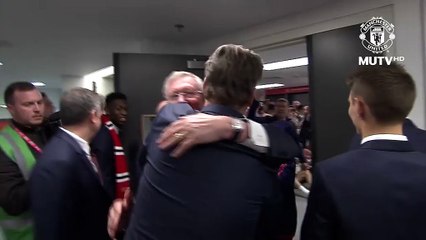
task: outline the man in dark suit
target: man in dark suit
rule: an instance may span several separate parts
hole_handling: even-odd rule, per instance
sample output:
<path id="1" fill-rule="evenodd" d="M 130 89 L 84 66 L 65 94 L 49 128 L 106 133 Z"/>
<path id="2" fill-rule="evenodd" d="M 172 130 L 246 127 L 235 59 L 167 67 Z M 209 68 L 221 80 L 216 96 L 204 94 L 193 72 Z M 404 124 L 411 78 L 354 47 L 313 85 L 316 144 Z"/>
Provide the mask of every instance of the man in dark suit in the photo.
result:
<path id="1" fill-rule="evenodd" d="M 337 156 L 319 163 L 315 168 L 314 177 L 305 217 L 303 222 L 301 236 L 301 240 L 320 239 L 335 240 L 356 239 L 408 239 L 412 240 L 425 238 L 423 229 L 426 224 L 426 210 L 424 203 L 426 196 L 426 191 L 424 185 L 426 181 L 426 154 L 416 152 L 412 145 L 403 134 L 402 127 L 404 120 L 412 108 L 415 98 L 415 85 L 410 75 L 399 65 L 393 63 L 390 65 L 361 67 L 348 78 L 350 89 L 348 113 L 357 130 L 362 137 L 360 148 Z"/>
<path id="2" fill-rule="evenodd" d="M 96 159 L 91 157 L 89 143 L 98 131 L 101 125 L 101 98 L 95 93 L 87 89 L 77 88 L 69 91 L 62 96 L 60 105 L 63 128 L 60 129 L 46 146 L 34 169 L 30 182 L 31 186 L 30 192 L 32 209 L 34 215 L 35 229 L 35 239 L 43 240 L 90 239 L 109 239 L 107 232 L 107 217 L 110 200 L 107 193 L 102 186 L 102 177 Z"/>
<path id="3" fill-rule="evenodd" d="M 159 239 L 256 239 L 271 239 L 275 237 L 289 239 L 293 236 L 286 236 L 284 224 L 281 217 L 285 212 L 285 207 L 275 172 L 265 167 L 259 159 L 259 154 L 232 141 L 223 141 L 211 144 L 201 145 L 190 150 L 178 160 L 170 156 L 170 151 L 162 151 L 155 141 L 164 128 L 180 116 L 193 112 L 192 108 L 182 102 L 178 112 L 169 104 L 162 109 L 154 123 L 151 134 L 147 139 L 148 159 L 140 183 L 132 218 L 125 239 L 142 239 L 146 238 Z M 248 50 L 234 45 L 225 45 L 216 50 L 206 64 L 206 78 L 204 86 L 204 94 L 209 104 L 201 110 L 207 114 L 235 117 L 238 124 L 243 125 L 242 114 L 252 99 L 254 88 L 262 73 L 262 64 L 259 57 Z M 297 149 L 297 145 L 288 134 L 283 134 L 290 143 L 288 149 Z M 175 133 L 173 137 L 183 140 L 185 133 Z M 229 61 L 227 65 L 222 65 L 222 61 Z M 236 138 L 246 138 L 237 134 Z M 228 90 L 221 92 L 221 88 Z"/>
<path id="4" fill-rule="evenodd" d="M 406 137 L 407 135 L 408 140 L 413 146 L 415 150 L 421 152 L 426 153 L 426 131 L 417 127 L 410 119 L 406 118 L 403 123 L 403 133 Z M 360 135 L 356 134 L 352 139 L 350 149 L 357 149 L 360 147 L 361 139 Z"/>

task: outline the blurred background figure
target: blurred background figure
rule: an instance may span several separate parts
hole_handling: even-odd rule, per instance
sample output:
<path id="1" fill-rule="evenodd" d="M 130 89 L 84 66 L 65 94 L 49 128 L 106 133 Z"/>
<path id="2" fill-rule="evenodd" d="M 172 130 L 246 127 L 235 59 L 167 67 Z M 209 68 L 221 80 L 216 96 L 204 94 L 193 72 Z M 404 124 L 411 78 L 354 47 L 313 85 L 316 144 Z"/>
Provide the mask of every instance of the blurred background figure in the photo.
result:
<path id="1" fill-rule="evenodd" d="M 45 108 L 44 111 L 44 118 L 47 119 L 48 119 L 51 114 L 55 112 L 55 107 L 53 103 L 50 99 L 45 92 L 41 92 L 43 99 Z"/>
<path id="2" fill-rule="evenodd" d="M 312 154 L 310 150 L 305 148 L 303 151 L 304 156 L 304 160 L 301 160 L 296 163 L 295 190 L 296 188 L 295 193 L 300 196 L 307 197 L 308 197 L 309 194 L 309 190 L 312 184 L 312 174 L 310 170 L 312 167 Z"/>

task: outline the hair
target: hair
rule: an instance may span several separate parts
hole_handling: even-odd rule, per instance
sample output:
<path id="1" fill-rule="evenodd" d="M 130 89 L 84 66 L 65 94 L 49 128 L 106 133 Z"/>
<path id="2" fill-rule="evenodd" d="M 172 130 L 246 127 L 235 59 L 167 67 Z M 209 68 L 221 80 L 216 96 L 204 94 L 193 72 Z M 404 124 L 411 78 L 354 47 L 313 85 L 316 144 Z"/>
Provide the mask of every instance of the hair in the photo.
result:
<path id="1" fill-rule="evenodd" d="M 359 96 L 363 98 L 370 109 L 373 116 L 377 122 L 384 124 L 392 124 L 402 122 L 412 109 L 416 96 L 415 84 L 412 78 L 401 65 L 394 63 L 390 65 L 363 66 L 354 71 L 347 79 L 347 83 L 353 96 Z"/>
<path id="2" fill-rule="evenodd" d="M 302 105 L 300 105 L 295 109 L 298 111 L 303 111 L 303 110 L 306 105 L 300 104 Z"/>
<path id="3" fill-rule="evenodd" d="M 209 58 L 205 65 L 205 72 L 204 95 L 207 100 L 215 103 L 237 107 L 242 107 L 248 104 L 252 97 L 255 87 L 262 77 L 263 65 L 260 56 L 250 50 L 237 45 L 229 44 L 227 45 L 223 45 L 216 49 L 214 53 Z"/>
<path id="4" fill-rule="evenodd" d="M 271 102 L 272 103 L 267 104 L 267 108 L 265 108 L 269 111 L 271 111 L 275 110 L 275 104 Z"/>
<path id="5" fill-rule="evenodd" d="M 287 99 L 283 98 L 280 98 L 276 100 L 276 103 L 280 102 L 287 103 L 289 106 L 289 101 Z"/>
<path id="6" fill-rule="evenodd" d="M 189 77 L 193 78 L 196 83 L 199 90 L 202 91 L 203 86 L 203 82 L 201 78 L 200 78 L 196 75 L 192 73 L 184 71 L 173 71 L 166 77 L 163 83 L 162 92 L 165 99 L 169 98 L 168 97 L 167 95 L 168 93 L 170 84 L 176 80 L 183 77 Z"/>
<path id="7" fill-rule="evenodd" d="M 105 97 L 105 103 L 107 108 L 112 102 L 114 102 L 116 100 L 120 100 L 127 101 L 127 98 L 125 94 L 118 92 L 114 92 L 109 94 Z"/>
<path id="8" fill-rule="evenodd" d="M 13 96 L 16 90 L 17 91 L 31 91 L 37 88 L 31 83 L 29 82 L 14 82 L 7 87 L 4 93 L 4 98 L 5 104 L 13 104 L 14 102 Z"/>
<path id="9" fill-rule="evenodd" d="M 60 101 L 60 107 L 61 109 L 60 114 L 61 120 L 63 125 L 76 125 L 81 123 L 86 120 L 93 110 L 101 112 L 102 98 L 98 94 L 90 90 L 83 88 L 74 88 L 63 94 Z"/>

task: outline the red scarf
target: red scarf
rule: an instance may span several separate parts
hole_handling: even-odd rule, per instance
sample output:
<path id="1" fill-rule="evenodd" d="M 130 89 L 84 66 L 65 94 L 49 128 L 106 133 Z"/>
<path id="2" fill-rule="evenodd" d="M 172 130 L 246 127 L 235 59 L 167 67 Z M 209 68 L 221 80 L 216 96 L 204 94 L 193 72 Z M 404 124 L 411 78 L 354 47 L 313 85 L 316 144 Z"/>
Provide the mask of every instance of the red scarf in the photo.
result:
<path id="1" fill-rule="evenodd" d="M 114 147 L 115 168 L 116 172 L 116 198 L 123 198 L 125 193 L 126 189 L 128 189 L 130 185 L 129 176 L 126 157 L 123 149 L 122 144 L 115 126 L 110 120 L 108 115 L 102 115 L 102 122 L 108 129 L 113 141 Z"/>

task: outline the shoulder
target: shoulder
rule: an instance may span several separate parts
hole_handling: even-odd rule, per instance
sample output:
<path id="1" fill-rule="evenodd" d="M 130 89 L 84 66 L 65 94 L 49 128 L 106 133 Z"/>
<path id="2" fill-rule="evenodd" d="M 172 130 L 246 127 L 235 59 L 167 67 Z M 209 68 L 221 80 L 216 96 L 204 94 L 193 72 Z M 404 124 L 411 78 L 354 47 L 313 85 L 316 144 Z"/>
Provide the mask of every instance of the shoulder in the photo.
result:
<path id="1" fill-rule="evenodd" d="M 278 127 L 273 124 L 263 124 L 263 126 L 268 134 L 270 146 L 270 150 L 273 152 L 277 152 L 285 151 L 285 156 L 292 157 L 299 157 L 301 154 L 301 148 L 298 143 L 286 130 L 286 129 Z"/>
<path id="2" fill-rule="evenodd" d="M 54 135 L 48 143 L 43 149 L 43 153 L 40 155 L 40 159 L 47 159 L 58 160 L 62 159 L 62 160 L 75 158 L 76 154 L 80 154 L 83 150 L 79 147 L 77 141 L 65 132 L 61 131 Z"/>
<path id="3" fill-rule="evenodd" d="M 185 103 L 176 103 L 174 104 L 170 103 L 166 105 L 158 112 L 155 122 L 159 123 L 164 122 L 168 123 L 173 122 L 179 118 L 179 117 L 189 115 L 195 113 L 191 106 Z"/>
<path id="4" fill-rule="evenodd" d="M 112 142 L 112 140 L 111 136 L 109 132 L 109 129 L 104 125 L 102 125 L 97 133 L 93 139 L 91 143 L 91 144 L 96 146 L 97 145 L 102 145 L 102 143 L 107 142 Z"/>
<path id="5" fill-rule="evenodd" d="M 366 155 L 365 154 L 365 150 L 356 149 L 358 150 L 352 150 L 324 160 L 316 164 L 314 171 L 317 172 L 323 173 L 324 176 L 334 177 L 338 177 L 341 175 L 350 174 L 355 169 L 353 168 L 359 165 L 362 165 Z"/>

